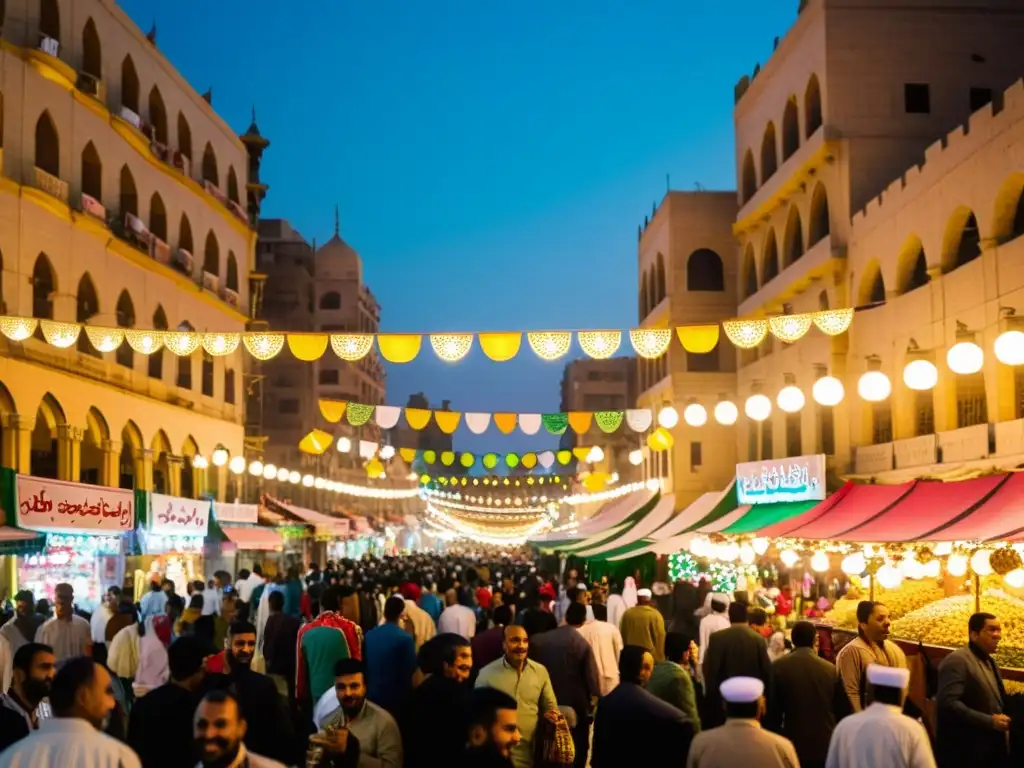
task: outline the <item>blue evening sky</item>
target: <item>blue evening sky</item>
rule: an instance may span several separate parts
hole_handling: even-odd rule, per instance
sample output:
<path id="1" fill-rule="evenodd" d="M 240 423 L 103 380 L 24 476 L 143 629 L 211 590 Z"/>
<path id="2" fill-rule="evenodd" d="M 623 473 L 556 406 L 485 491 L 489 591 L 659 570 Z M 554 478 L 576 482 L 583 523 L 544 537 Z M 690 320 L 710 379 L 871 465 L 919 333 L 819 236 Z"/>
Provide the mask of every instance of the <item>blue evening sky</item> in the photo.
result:
<path id="1" fill-rule="evenodd" d="M 797 0 L 642 0 L 635 2 L 564 0 L 327 0 L 291 3 L 267 0 L 178 0 L 174 3 L 120 0 L 144 31 L 157 19 L 159 47 L 200 92 L 213 86 L 215 108 L 238 133 L 245 130 L 255 103 L 260 129 L 271 141 L 261 176 L 271 186 L 263 215 L 288 218 L 307 238 L 323 242 L 332 235 L 334 204 L 340 205 L 342 236 L 362 255 L 365 277 L 382 307 L 382 331 L 409 331 L 627 328 L 637 324 L 636 227 L 665 192 L 667 173 L 674 189 L 734 189 L 733 84 L 771 54 L 773 37 L 783 34 L 795 19 Z M 477 348 L 459 365 L 442 364 L 426 346 L 415 363 L 388 367 L 388 403 L 403 405 L 410 393 L 424 390 L 435 404 L 449 398 L 458 411 L 557 411 L 563 361 L 543 364 L 527 348 L 511 363 L 492 363 Z M 555 444 L 549 436 L 471 436 L 462 428 L 456 446 L 472 450 L 541 450 Z"/>

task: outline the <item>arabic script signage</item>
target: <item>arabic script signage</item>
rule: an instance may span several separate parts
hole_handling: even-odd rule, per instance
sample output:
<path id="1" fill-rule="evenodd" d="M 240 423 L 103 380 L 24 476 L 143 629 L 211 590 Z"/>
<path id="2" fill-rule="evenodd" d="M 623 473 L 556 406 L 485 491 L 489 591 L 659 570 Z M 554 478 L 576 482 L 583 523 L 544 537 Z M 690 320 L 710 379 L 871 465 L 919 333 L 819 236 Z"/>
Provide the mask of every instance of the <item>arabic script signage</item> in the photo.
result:
<path id="1" fill-rule="evenodd" d="M 817 500 L 823 500 L 826 494 L 825 483 L 825 456 L 822 454 L 737 464 L 737 495 L 740 504 L 749 504 Z"/>
<path id="2" fill-rule="evenodd" d="M 154 493 L 151 497 L 150 532 L 165 535 L 203 537 L 207 535 L 209 522 L 210 502 L 206 500 L 185 499 Z"/>
<path id="3" fill-rule="evenodd" d="M 18 527 L 35 530 L 90 531 L 108 531 L 127 532 L 134 528 L 134 491 L 18 475 L 16 483 L 16 502 L 18 510 Z"/>
<path id="4" fill-rule="evenodd" d="M 257 524 L 258 520 L 258 507 L 254 504 L 244 504 L 234 503 L 214 502 L 215 514 L 216 520 L 220 523 L 234 523 Z"/>

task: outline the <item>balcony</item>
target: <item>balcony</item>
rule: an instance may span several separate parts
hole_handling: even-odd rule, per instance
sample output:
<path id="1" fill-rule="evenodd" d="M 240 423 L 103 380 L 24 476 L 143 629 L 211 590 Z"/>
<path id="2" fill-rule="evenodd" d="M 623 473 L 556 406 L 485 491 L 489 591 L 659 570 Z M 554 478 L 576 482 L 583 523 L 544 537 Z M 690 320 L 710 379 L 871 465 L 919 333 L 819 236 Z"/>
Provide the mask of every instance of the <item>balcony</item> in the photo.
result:
<path id="1" fill-rule="evenodd" d="M 158 237 L 152 236 L 151 255 L 156 261 L 166 266 L 171 266 L 172 260 L 172 252 L 170 246 Z"/>
<path id="2" fill-rule="evenodd" d="M 194 274 L 195 264 L 193 255 L 187 250 L 182 248 L 176 249 L 172 258 L 172 266 L 182 273 L 191 277 Z"/>
<path id="3" fill-rule="evenodd" d="M 239 307 L 240 299 L 238 292 L 231 289 L 225 288 L 222 295 L 223 300 L 228 304 L 236 309 Z"/>
<path id="4" fill-rule="evenodd" d="M 102 222 L 106 222 L 107 214 L 105 207 L 95 198 L 82 192 L 80 199 L 80 207 L 83 212 Z"/>
<path id="5" fill-rule="evenodd" d="M 219 276 L 204 270 L 202 274 L 202 286 L 204 290 L 207 290 L 215 294 L 219 294 Z"/>
<path id="6" fill-rule="evenodd" d="M 33 186 L 51 196 L 66 204 L 69 202 L 69 188 L 66 182 L 36 166 L 34 170 Z"/>
<path id="7" fill-rule="evenodd" d="M 101 103 L 105 103 L 106 99 L 106 90 L 104 82 L 97 76 L 84 72 L 79 72 L 75 87 L 80 91 L 94 98 Z"/>
<path id="8" fill-rule="evenodd" d="M 845 249 L 833 248 L 832 236 L 828 235 L 806 251 L 804 255 L 783 269 L 778 275 L 752 295 L 741 302 L 738 309 L 738 316 L 756 315 L 762 312 L 781 312 L 783 303 L 806 291 L 814 281 L 824 278 L 841 269 L 846 256 Z"/>

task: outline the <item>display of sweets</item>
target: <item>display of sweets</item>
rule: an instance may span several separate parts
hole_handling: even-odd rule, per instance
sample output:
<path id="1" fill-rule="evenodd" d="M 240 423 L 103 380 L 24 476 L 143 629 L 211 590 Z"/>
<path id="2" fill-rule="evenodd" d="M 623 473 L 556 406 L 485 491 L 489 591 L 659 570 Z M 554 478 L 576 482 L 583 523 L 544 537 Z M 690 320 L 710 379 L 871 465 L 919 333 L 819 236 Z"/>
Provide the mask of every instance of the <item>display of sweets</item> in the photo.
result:
<path id="1" fill-rule="evenodd" d="M 893 621 L 932 602 L 942 599 L 945 594 L 940 583 L 932 578 L 921 580 L 905 580 L 898 588 L 885 590 L 876 589 L 875 600 L 885 604 Z M 857 605 L 868 598 L 868 590 L 852 588 L 843 598 L 836 601 L 828 612 L 824 615 L 824 619 L 835 627 L 855 630 L 857 626 L 856 613 Z"/>

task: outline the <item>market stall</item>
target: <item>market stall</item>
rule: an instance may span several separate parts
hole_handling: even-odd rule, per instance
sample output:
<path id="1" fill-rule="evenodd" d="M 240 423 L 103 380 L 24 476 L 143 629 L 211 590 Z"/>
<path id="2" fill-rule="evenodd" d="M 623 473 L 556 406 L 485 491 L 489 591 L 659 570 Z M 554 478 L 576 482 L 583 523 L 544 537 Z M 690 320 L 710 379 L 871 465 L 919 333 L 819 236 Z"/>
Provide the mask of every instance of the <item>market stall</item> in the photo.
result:
<path id="1" fill-rule="evenodd" d="M 293 566 L 304 572 L 312 562 L 326 563 L 326 545 L 336 539 L 347 539 L 350 532 L 349 519 L 331 516 L 266 495 L 261 506 L 265 507 L 274 514 L 282 515 L 285 519 L 279 526 L 284 541 L 283 558 L 285 568 Z"/>
<path id="2" fill-rule="evenodd" d="M 214 519 L 210 527 L 210 534 L 207 549 L 207 564 L 209 568 L 213 559 L 218 563 L 217 567 L 235 574 L 242 568 L 250 569 L 256 564 L 260 565 L 265 575 L 269 578 L 283 572 L 282 556 L 284 541 L 276 526 L 260 525 L 260 507 L 255 504 L 213 502 Z M 278 521 L 284 520 L 282 516 L 276 516 Z"/>
<path id="3" fill-rule="evenodd" d="M 211 501 L 187 499 L 152 493 L 142 493 L 146 520 L 140 523 L 136 531 L 139 554 L 127 558 L 128 573 L 133 576 L 136 596 L 142 596 L 148 589 L 148 582 L 165 577 L 174 582 L 176 594 L 185 595 L 187 583 L 196 579 L 206 580 L 203 568 L 204 541 L 208 535 Z"/>
<path id="4" fill-rule="evenodd" d="M 18 562 L 18 587 L 33 590 L 37 599 L 44 598 L 53 602 L 56 584 L 67 582 L 74 587 L 76 605 L 87 611 L 95 610 L 108 587 L 121 586 L 127 535 L 133 531 L 136 517 L 134 491 L 89 485 L 16 474 L 11 484 L 17 527 L 45 535 L 45 544 L 38 553 L 20 556 Z"/>

